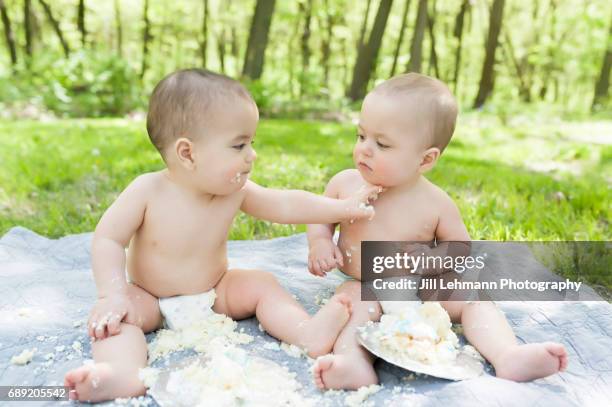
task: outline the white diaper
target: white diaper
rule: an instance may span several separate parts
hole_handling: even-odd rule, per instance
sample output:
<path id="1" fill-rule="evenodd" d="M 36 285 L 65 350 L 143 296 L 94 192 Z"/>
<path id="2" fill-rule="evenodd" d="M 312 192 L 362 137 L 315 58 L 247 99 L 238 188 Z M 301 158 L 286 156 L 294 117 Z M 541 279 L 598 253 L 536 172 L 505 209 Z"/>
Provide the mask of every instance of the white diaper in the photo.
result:
<path id="1" fill-rule="evenodd" d="M 216 297 L 215 289 L 210 290 L 200 294 L 169 297 L 159 299 L 159 306 L 163 319 L 164 327 L 173 330 L 181 329 L 186 327 L 199 320 L 203 320 L 215 312 L 212 310 Z"/>

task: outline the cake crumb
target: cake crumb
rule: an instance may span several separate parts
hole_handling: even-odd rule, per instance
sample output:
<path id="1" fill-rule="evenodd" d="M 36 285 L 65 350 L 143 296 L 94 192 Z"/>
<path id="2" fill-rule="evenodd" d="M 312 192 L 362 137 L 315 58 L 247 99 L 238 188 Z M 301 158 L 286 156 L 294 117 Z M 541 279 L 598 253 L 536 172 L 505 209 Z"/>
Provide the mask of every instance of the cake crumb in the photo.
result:
<path id="1" fill-rule="evenodd" d="M 36 351 L 36 347 L 31 350 L 25 349 L 18 355 L 13 356 L 11 359 L 11 363 L 15 365 L 25 365 L 31 362 L 34 355 Z"/>

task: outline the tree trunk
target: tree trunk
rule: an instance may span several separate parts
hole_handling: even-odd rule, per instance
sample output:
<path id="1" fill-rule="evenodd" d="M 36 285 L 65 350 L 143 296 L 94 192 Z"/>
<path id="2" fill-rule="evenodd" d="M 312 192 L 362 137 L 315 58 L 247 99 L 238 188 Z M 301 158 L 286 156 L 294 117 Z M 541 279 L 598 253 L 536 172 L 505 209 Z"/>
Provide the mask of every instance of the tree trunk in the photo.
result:
<path id="1" fill-rule="evenodd" d="M 427 0 L 419 0 L 416 23 L 415 21 L 415 28 L 410 51 L 410 61 L 408 67 L 408 71 L 415 72 L 420 72 L 422 63 L 422 45 L 424 37 L 425 29 L 427 25 L 427 18 L 428 14 L 427 7 Z"/>
<path id="2" fill-rule="evenodd" d="M 203 5 L 202 28 L 202 41 L 200 45 L 201 58 L 202 62 L 202 67 L 206 69 L 207 63 L 208 36 L 208 0 L 203 0 Z"/>
<path id="3" fill-rule="evenodd" d="M 347 96 L 354 101 L 363 98 L 372 72 L 375 67 L 377 58 L 391 8 L 392 4 L 392 0 L 381 0 L 370 35 L 367 45 L 366 45 L 359 50 L 353 73 L 353 79 Z"/>
<path id="4" fill-rule="evenodd" d="M 311 52 L 309 44 L 309 40 L 311 36 L 312 5 L 312 0 L 307 0 L 305 4 L 300 2 L 299 5 L 300 9 L 304 15 L 304 24 L 301 39 L 301 46 L 302 64 L 300 78 L 300 94 L 304 94 L 304 89 L 309 69 Z"/>
<path id="5" fill-rule="evenodd" d="M 226 32 L 224 27 L 222 27 L 220 33 L 217 37 L 217 47 L 218 55 L 219 59 L 220 69 L 222 73 L 225 73 L 225 65 L 226 43 Z"/>
<path id="6" fill-rule="evenodd" d="M 368 23 L 371 4 L 371 0 L 367 0 L 366 7 L 366 9 L 364 17 L 360 31 L 360 34 L 356 47 L 358 50 L 365 45 L 364 41 L 365 39 L 365 35 Z"/>
<path id="7" fill-rule="evenodd" d="M 255 80 L 260 78 L 263 71 L 265 52 L 267 46 L 269 30 L 271 25 L 275 4 L 275 0 L 257 0 L 255 9 L 251 24 L 249 36 L 242 74 L 251 79 Z"/>
<path id="8" fill-rule="evenodd" d="M 438 65 L 438 61 L 436 49 L 435 44 L 436 46 L 434 27 L 434 20 L 436 12 L 435 0 L 433 1 L 432 8 L 432 13 L 428 15 L 428 29 L 430 37 L 430 53 L 429 72 L 433 66 L 435 77 L 441 79 L 440 73 Z"/>
<path id="9" fill-rule="evenodd" d="M 144 0 L 143 15 L 143 47 L 142 62 L 140 76 L 141 80 L 143 78 L 148 68 L 147 64 L 148 64 L 149 45 L 152 38 L 150 32 L 149 7 L 149 0 Z"/>
<path id="10" fill-rule="evenodd" d="M 11 62 L 12 66 L 15 67 L 17 63 L 17 58 L 16 47 L 11 25 L 10 19 L 8 15 L 8 12 L 4 3 L 4 0 L 0 0 L 0 10 L 1 18 L 3 23 L 6 43 L 9 50 Z"/>
<path id="11" fill-rule="evenodd" d="M 55 32 L 59 39 L 63 49 L 65 56 L 68 57 L 70 53 L 70 50 L 61 30 L 59 23 L 54 17 L 51 9 L 49 5 L 43 0 L 39 0 L 39 2 L 43 8 Z"/>
<path id="12" fill-rule="evenodd" d="M 517 60 L 513 44 L 510 36 L 506 30 L 504 30 L 503 34 L 505 46 L 506 47 L 502 47 L 502 51 L 507 57 L 507 58 L 512 65 L 514 67 L 519 84 L 519 93 L 520 97 L 524 102 L 529 103 L 531 102 L 530 88 L 527 81 L 525 72 L 521 63 Z"/>
<path id="13" fill-rule="evenodd" d="M 399 37 L 395 47 L 393 61 L 389 76 L 389 77 L 393 77 L 395 74 L 401 46 L 406 28 L 407 18 L 409 11 L 411 0 L 406 0 L 402 16 L 401 24 L 400 28 Z"/>
<path id="14" fill-rule="evenodd" d="M 485 102 L 492 92 L 494 87 L 494 75 L 495 55 L 498 43 L 498 38 L 501 28 L 502 20 L 503 16 L 504 0 L 494 0 L 490 15 L 488 35 L 486 47 L 486 52 L 478 93 L 474 102 L 474 108 L 480 108 Z"/>
<path id="15" fill-rule="evenodd" d="M 86 36 L 87 34 L 85 22 L 85 0 L 79 0 L 77 14 L 77 26 L 79 31 L 81 35 L 81 40 L 82 46 L 84 49 L 86 42 Z"/>
<path id="16" fill-rule="evenodd" d="M 322 36 L 321 45 L 321 61 L 323 68 L 323 80 L 325 88 L 329 90 L 329 74 L 330 70 L 331 48 L 331 42 L 333 35 L 333 29 L 336 22 L 336 17 L 330 9 L 329 0 L 323 0 L 325 13 L 324 17 L 324 21 L 321 22 L 321 27 L 325 27 L 325 35 Z"/>
<path id="17" fill-rule="evenodd" d="M 595 89 L 594 97 L 592 105 L 592 110 L 597 110 L 599 106 L 606 105 L 609 100 L 609 82 L 612 63 L 612 47 L 609 39 L 612 38 L 612 22 L 611 22 L 606 50 L 604 54 L 602 66 L 599 78 L 596 84 Z"/>
<path id="18" fill-rule="evenodd" d="M 547 10 L 546 15 L 550 17 L 550 30 L 549 34 L 552 44 L 548 46 L 548 56 L 549 60 L 545 63 L 542 71 L 540 75 L 542 79 L 542 84 L 539 93 L 540 99 L 544 100 L 548 92 L 549 82 L 553 79 L 551 74 L 554 66 L 552 60 L 554 53 L 553 49 L 556 43 L 555 39 L 556 35 L 556 16 L 557 4 L 555 0 L 551 0 L 549 10 Z M 558 92 L 556 92 L 555 101 L 558 96 Z"/>
<path id="19" fill-rule="evenodd" d="M 121 12 L 119 0 L 114 0 L 115 21 L 117 40 L 116 47 L 117 45 L 117 54 L 122 57 L 123 36 Z"/>
<path id="20" fill-rule="evenodd" d="M 465 14 L 469 12 L 470 0 L 464 0 L 461 6 L 458 14 L 455 21 L 455 26 L 453 34 L 457 40 L 457 46 L 455 56 L 455 62 L 453 82 L 454 88 L 454 92 L 457 92 L 458 83 L 461 61 L 462 44 L 462 40 L 464 23 Z"/>
<path id="21" fill-rule="evenodd" d="M 239 38 L 237 30 L 235 26 L 231 26 L 231 52 L 234 63 L 235 69 L 235 76 L 239 76 L 240 74 L 239 62 L 240 50 Z"/>
<path id="22" fill-rule="evenodd" d="M 32 57 L 32 19 L 31 4 L 31 0 L 24 0 L 24 20 L 25 42 L 25 47 L 27 57 Z"/>

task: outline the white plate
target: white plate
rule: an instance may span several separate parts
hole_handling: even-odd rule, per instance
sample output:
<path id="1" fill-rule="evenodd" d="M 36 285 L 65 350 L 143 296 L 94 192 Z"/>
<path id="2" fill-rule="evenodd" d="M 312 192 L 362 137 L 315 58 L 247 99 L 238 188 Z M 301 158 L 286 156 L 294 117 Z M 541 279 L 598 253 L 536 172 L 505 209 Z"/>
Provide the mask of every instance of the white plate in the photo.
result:
<path id="1" fill-rule="evenodd" d="M 484 370 L 483 364 L 480 357 L 463 348 L 459 351 L 456 359 L 453 363 L 447 364 L 426 364 L 418 361 L 405 358 L 400 359 L 395 355 L 389 351 L 381 347 L 379 343 L 375 338 L 379 323 L 373 323 L 358 330 L 357 336 L 360 343 L 370 352 L 380 358 L 392 364 L 413 372 L 426 374 L 432 376 L 457 381 L 475 378 L 483 374 Z"/>

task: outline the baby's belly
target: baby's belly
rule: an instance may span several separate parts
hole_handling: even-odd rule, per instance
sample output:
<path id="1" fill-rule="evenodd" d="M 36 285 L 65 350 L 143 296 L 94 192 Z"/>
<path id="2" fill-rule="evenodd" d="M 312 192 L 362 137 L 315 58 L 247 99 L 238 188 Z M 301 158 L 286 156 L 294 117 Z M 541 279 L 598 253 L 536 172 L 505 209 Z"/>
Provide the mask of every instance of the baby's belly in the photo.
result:
<path id="1" fill-rule="evenodd" d="M 189 259 L 179 258 L 167 258 L 154 254 L 133 256 L 129 257 L 128 266 L 128 275 L 132 282 L 158 298 L 180 295 L 191 295 L 205 292 L 215 287 L 227 269 L 227 262 L 225 254 L 221 255 L 207 256 Z"/>
<path id="2" fill-rule="evenodd" d="M 341 234 L 338 242 L 338 246 L 343 255 L 343 266 L 339 268 L 343 273 L 357 280 L 361 281 L 361 268 L 360 266 L 361 254 L 360 250 L 361 242 L 358 238 L 350 238 L 349 234 Z"/>

